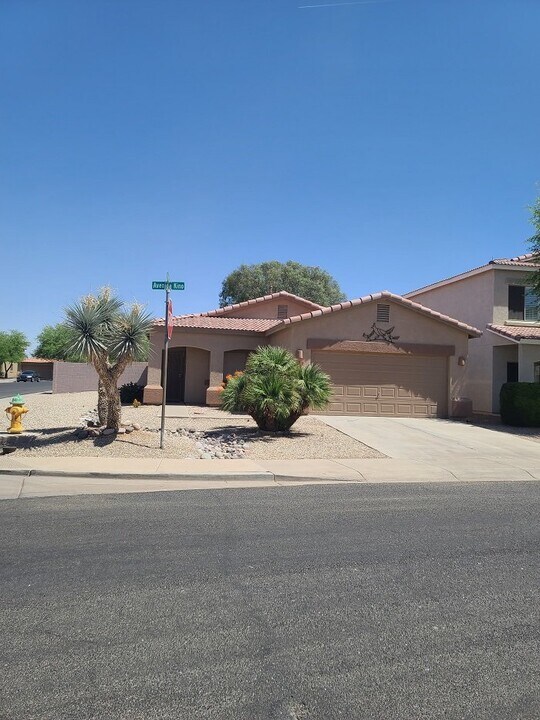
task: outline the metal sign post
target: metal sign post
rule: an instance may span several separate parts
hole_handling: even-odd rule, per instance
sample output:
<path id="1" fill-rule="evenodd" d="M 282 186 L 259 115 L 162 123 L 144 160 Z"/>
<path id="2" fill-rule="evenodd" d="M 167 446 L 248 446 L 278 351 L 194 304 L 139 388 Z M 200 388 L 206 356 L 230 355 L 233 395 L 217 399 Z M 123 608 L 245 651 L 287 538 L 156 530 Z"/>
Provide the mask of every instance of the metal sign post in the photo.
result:
<path id="1" fill-rule="evenodd" d="M 160 450 L 164 447 L 165 420 L 166 406 L 167 383 L 168 365 L 168 349 L 169 341 L 172 335 L 172 303 L 169 297 L 170 290 L 185 290 L 185 282 L 170 282 L 168 272 L 166 281 L 152 281 L 152 289 L 165 289 L 165 324 L 164 347 L 163 375 L 162 382 L 163 389 L 161 415 L 160 442 Z"/>

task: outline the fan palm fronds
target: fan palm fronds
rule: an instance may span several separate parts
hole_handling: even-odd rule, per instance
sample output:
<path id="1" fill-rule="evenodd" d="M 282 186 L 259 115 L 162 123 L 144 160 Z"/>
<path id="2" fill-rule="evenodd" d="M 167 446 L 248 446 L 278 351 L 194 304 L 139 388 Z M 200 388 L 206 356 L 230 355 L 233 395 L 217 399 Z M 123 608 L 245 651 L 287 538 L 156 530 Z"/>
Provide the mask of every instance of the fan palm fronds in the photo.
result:
<path id="1" fill-rule="evenodd" d="M 246 412 L 251 415 L 261 429 L 268 431 L 280 431 L 289 430 L 294 423 L 309 407 L 324 408 L 330 398 L 330 379 L 318 366 L 310 363 L 304 366 L 300 365 L 289 351 L 279 347 L 264 346 L 259 348 L 249 356 L 244 373 L 229 379 L 222 393 L 222 406 L 225 410 Z"/>

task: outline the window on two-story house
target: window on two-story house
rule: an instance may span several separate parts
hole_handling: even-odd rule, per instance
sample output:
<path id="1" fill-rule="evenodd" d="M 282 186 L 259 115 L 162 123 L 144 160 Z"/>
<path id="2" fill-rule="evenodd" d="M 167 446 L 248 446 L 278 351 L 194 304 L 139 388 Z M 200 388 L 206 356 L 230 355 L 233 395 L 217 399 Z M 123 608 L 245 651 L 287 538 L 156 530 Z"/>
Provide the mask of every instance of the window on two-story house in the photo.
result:
<path id="1" fill-rule="evenodd" d="M 521 321 L 538 322 L 540 319 L 540 298 L 537 296 L 532 288 L 524 286 L 516 286 L 510 285 L 508 288 L 508 319 Z"/>

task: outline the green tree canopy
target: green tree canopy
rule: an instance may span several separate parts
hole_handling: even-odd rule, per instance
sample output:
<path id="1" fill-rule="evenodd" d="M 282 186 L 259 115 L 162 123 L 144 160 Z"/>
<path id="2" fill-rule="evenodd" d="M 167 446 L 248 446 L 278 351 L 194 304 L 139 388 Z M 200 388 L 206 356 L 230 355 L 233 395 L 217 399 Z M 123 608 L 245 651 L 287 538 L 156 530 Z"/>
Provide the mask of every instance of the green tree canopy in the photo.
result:
<path id="1" fill-rule="evenodd" d="M 241 265 L 224 279 L 219 299 L 221 307 L 280 291 L 286 291 L 294 294 L 321 305 L 326 306 L 341 302 L 346 299 L 337 282 L 329 273 L 318 267 L 307 266 L 293 261 L 282 263 L 275 260 L 253 265 Z"/>
<path id="2" fill-rule="evenodd" d="M 8 331 L 0 331 L 0 366 L 1 374 L 5 377 L 15 362 L 16 364 L 24 360 L 29 343 L 24 333 L 16 330 Z"/>
<path id="3" fill-rule="evenodd" d="M 69 347 L 73 340 L 72 334 L 66 323 L 58 323 L 58 324 L 45 326 L 37 338 L 38 344 L 34 354 L 35 357 L 46 359 L 70 361 L 75 362 L 82 361 L 81 357 L 68 350 Z"/>

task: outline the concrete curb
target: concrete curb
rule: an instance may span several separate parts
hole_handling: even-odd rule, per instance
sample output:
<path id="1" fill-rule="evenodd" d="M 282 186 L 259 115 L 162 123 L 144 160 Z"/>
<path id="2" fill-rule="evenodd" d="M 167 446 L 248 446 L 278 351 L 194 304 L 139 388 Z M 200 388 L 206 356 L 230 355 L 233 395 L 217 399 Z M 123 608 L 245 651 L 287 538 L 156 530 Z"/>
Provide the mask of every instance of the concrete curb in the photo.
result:
<path id="1" fill-rule="evenodd" d="M 181 480 L 192 481 L 230 481 L 253 480 L 276 480 L 274 473 L 268 471 L 239 473 L 232 472 L 228 473 L 152 473 L 118 473 L 98 471 L 78 472 L 32 469 L 28 470 L 18 469 L 7 469 L 0 472 L 0 480 L 2 475 L 25 477 L 65 477 L 83 479 L 87 478 L 96 479 L 125 480 L 164 480 L 177 481 Z"/>

